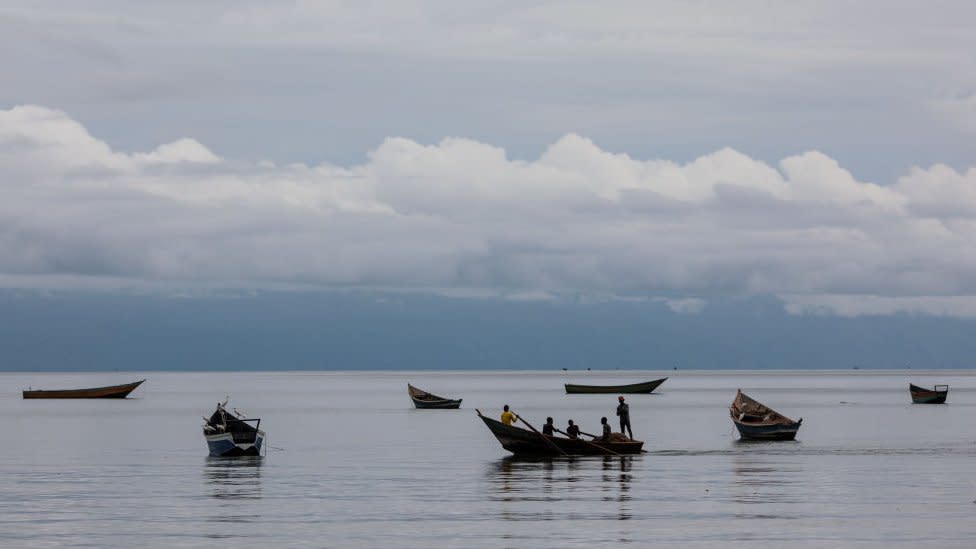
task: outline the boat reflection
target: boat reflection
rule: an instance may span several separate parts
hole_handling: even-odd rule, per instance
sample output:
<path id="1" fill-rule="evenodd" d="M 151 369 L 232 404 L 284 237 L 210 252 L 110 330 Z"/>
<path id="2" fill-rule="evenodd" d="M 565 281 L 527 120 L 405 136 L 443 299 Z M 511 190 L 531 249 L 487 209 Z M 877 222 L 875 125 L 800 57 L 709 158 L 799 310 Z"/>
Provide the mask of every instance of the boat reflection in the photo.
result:
<path id="1" fill-rule="evenodd" d="M 633 518 L 631 490 L 632 472 L 635 456 L 576 457 L 566 458 L 527 458 L 510 456 L 492 463 L 487 474 L 492 493 L 491 500 L 503 503 L 499 512 L 501 520 L 550 520 L 572 518 L 591 517 L 594 512 L 606 519 L 628 520 Z M 597 502 L 615 502 L 613 514 L 609 513 L 606 504 L 592 505 Z"/>
<path id="2" fill-rule="evenodd" d="M 804 492 L 795 485 L 803 472 L 798 463 L 792 460 L 787 463 L 769 456 L 744 454 L 734 456 L 732 466 L 733 476 L 731 502 L 750 506 L 746 509 L 734 515 L 738 518 L 796 518 L 784 504 L 803 503 L 796 495 Z"/>
<path id="3" fill-rule="evenodd" d="M 255 508 L 250 505 L 250 501 L 262 499 L 261 474 L 262 458 L 257 456 L 226 458 L 207 457 L 204 469 L 204 481 L 210 492 L 210 496 L 220 503 L 211 508 L 215 513 L 208 518 L 209 522 L 236 523 L 256 522 L 262 517 L 258 514 L 245 512 Z"/>

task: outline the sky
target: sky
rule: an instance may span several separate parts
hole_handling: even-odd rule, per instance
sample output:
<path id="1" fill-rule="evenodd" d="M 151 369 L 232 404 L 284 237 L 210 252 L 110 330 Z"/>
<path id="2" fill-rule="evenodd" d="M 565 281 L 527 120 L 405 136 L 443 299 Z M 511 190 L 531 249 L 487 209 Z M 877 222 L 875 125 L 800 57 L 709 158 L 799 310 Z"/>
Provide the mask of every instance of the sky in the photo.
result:
<path id="1" fill-rule="evenodd" d="M 118 295 L 199 295 L 223 291 L 366 291 L 436 296 L 470 301 L 648 303 L 677 315 L 698 314 L 730 299 L 772 298 L 788 317 L 875 318 L 909 315 L 967 322 L 976 315 L 976 35 L 971 28 L 976 6 L 970 2 L 578 2 L 485 2 L 472 7 L 450 2 L 172 2 L 158 5 L 110 1 L 51 2 L 10 0 L 0 13 L 0 289 L 36 292 L 90 291 Z"/>

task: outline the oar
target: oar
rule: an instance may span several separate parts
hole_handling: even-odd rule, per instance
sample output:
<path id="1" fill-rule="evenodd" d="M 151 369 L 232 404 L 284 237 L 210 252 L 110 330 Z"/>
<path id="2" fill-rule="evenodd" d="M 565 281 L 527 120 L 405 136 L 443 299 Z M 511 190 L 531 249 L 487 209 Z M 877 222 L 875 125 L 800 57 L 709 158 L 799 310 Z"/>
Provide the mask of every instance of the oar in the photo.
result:
<path id="1" fill-rule="evenodd" d="M 557 445 L 544 435 L 538 431 L 529 423 L 517 414 L 514 414 L 516 418 L 524 423 L 531 430 L 543 439 L 545 442 L 564 456 L 568 456 L 568 454 Z"/>
<path id="2" fill-rule="evenodd" d="M 610 454 L 618 456 L 622 456 L 622 454 L 616 452 L 608 448 L 599 445 L 581 438 L 575 439 L 583 442 Z M 580 430 L 580 434 L 596 438 L 595 436 L 581 431 Z M 568 434 L 558 429 L 553 429 L 556 431 L 567 436 L 568 438 Z"/>

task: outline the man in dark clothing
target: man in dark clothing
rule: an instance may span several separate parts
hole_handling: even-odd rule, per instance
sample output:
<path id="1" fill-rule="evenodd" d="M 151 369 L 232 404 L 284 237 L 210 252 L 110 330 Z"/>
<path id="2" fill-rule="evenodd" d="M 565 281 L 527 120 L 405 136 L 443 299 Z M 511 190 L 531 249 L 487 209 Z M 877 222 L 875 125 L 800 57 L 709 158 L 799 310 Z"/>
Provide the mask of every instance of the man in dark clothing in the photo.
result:
<path id="1" fill-rule="evenodd" d="M 611 429 L 609 425 L 606 417 L 601 417 L 602 431 L 602 436 L 598 439 L 604 442 L 609 442 L 611 437 Z"/>
<path id="2" fill-rule="evenodd" d="M 633 439 L 632 429 L 631 428 L 629 414 L 629 406 L 625 402 L 624 396 L 619 396 L 618 398 L 619 404 L 616 411 L 617 416 L 619 416 L 621 434 L 627 434 L 630 439 Z"/>
<path id="3" fill-rule="evenodd" d="M 580 432 L 579 426 L 575 425 L 573 420 L 569 419 L 568 422 L 568 426 L 566 432 L 567 436 L 572 439 L 578 439 Z"/>
<path id="4" fill-rule="evenodd" d="M 552 417 L 547 417 L 546 423 L 544 425 L 542 431 L 544 435 L 554 436 L 554 425 L 553 421 L 554 421 Z"/>

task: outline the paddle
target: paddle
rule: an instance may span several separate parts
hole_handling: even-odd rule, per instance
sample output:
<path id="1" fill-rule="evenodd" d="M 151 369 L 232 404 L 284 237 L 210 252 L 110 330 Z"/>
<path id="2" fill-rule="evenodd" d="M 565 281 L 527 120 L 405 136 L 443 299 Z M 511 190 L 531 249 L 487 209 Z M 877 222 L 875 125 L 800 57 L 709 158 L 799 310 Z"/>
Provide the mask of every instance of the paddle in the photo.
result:
<path id="1" fill-rule="evenodd" d="M 608 448 L 599 445 L 581 438 L 574 439 L 579 440 L 583 442 L 610 454 L 617 456 L 622 456 L 622 454 L 616 452 Z M 554 429 L 555 431 L 565 435 L 569 438 L 568 434 L 558 429 Z M 593 435 L 580 431 L 580 433 L 586 436 L 590 436 L 595 438 L 597 438 Z"/>
<path id="2" fill-rule="evenodd" d="M 568 456 L 568 454 L 557 445 L 544 435 L 538 431 L 528 422 L 521 417 L 516 413 L 515 416 L 518 420 L 522 421 L 532 431 L 542 438 L 545 442 L 564 456 Z"/>

